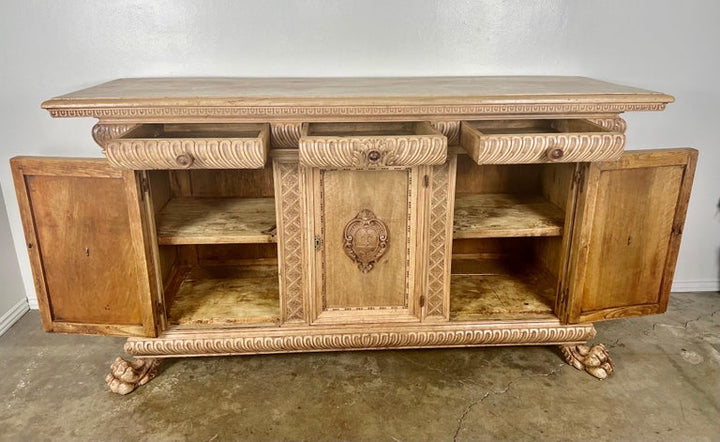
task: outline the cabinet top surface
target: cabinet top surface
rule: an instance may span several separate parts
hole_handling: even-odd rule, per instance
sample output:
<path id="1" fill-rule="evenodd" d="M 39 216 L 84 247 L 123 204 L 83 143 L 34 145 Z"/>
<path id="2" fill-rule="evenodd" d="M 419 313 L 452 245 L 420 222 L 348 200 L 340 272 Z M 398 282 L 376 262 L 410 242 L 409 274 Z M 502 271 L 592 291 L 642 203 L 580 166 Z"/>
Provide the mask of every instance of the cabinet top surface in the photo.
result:
<path id="1" fill-rule="evenodd" d="M 497 76 L 493 77 L 419 77 L 397 78 L 149 78 L 119 79 L 57 97 L 43 103 L 43 108 L 48 109 L 54 116 L 69 117 L 79 116 L 120 117 L 119 109 L 195 108 L 199 107 L 237 109 L 252 107 L 331 107 L 347 109 L 372 106 L 441 106 L 576 105 L 576 110 L 582 112 L 621 112 L 629 110 L 662 110 L 665 104 L 673 101 L 673 97 L 661 93 L 580 77 L 536 76 Z M 484 108 L 454 109 L 457 114 L 470 113 L 483 113 Z M 420 113 L 417 109 L 404 109 L 397 112 L 442 114 L 442 108 Z M 148 116 L 140 110 L 135 112 L 135 116 Z"/>

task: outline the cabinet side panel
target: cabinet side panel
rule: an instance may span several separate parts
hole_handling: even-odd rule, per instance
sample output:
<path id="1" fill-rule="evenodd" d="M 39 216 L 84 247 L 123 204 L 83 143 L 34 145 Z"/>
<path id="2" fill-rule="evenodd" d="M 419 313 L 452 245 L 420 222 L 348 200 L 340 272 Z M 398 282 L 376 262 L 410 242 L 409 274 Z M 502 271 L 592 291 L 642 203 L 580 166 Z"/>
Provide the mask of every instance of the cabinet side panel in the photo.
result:
<path id="1" fill-rule="evenodd" d="M 53 321 L 97 324 L 142 325 L 141 311 L 138 298 L 139 291 L 136 258 L 131 236 L 128 209 L 125 203 L 124 183 L 122 179 L 39 175 L 26 177 L 26 186 L 33 215 L 51 313 Z"/>

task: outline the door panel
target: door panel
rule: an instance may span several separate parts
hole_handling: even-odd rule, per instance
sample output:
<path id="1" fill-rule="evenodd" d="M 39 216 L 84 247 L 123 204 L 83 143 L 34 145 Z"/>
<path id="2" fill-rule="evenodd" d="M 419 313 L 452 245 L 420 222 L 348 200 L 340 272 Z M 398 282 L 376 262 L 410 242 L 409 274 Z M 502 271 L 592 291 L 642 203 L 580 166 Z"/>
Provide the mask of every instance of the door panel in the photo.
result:
<path id="1" fill-rule="evenodd" d="M 144 239 L 141 212 L 144 206 L 140 202 L 135 172 L 111 170 L 105 160 L 89 160 L 34 158 L 14 158 L 11 162 L 44 328 L 49 331 L 74 333 L 153 336 L 157 333 L 152 289 L 145 253 L 147 248 Z"/>
<path id="2" fill-rule="evenodd" d="M 311 231 L 315 231 L 315 243 L 309 257 L 313 277 L 309 282 L 310 293 L 314 293 L 311 303 L 312 323 L 332 322 L 339 323 L 385 321 L 417 321 L 415 285 L 417 236 L 417 212 L 420 199 L 417 182 L 418 168 L 374 170 L 331 170 L 309 169 L 309 182 L 304 191 L 311 199 L 314 217 L 309 222 Z"/>
<path id="3" fill-rule="evenodd" d="M 565 321 L 573 323 L 661 313 L 666 310 L 698 152 L 692 149 L 659 150 L 626 152 L 620 160 L 612 162 L 591 163 L 585 166 L 585 174 L 578 196 L 578 207 L 571 249 L 569 278 L 566 284 L 568 291 Z"/>

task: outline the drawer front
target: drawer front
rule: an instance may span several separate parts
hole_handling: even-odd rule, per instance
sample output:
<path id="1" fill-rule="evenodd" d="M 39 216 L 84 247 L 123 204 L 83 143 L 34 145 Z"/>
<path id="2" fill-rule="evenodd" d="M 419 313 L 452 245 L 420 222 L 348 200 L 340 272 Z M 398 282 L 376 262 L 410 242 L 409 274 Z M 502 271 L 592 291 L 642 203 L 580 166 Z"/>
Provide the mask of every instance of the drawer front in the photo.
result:
<path id="1" fill-rule="evenodd" d="M 299 145 L 299 153 L 300 163 L 305 166 L 327 169 L 367 169 L 397 167 L 409 167 L 423 165 L 440 165 L 445 163 L 447 156 L 447 138 L 425 121 L 417 123 L 365 123 L 353 124 L 333 123 L 303 125 Z"/>
<path id="2" fill-rule="evenodd" d="M 236 130 L 208 129 L 195 131 L 187 129 L 169 132 L 153 131 L 143 126 L 118 138 L 103 142 L 104 152 L 110 163 L 116 168 L 141 170 L 152 169 L 231 169 L 238 168 L 255 169 L 264 167 L 269 149 L 269 125 L 250 125 L 239 130 L 238 125 L 232 125 Z"/>
<path id="3" fill-rule="evenodd" d="M 472 158 L 479 164 L 547 163 L 556 162 L 585 162 L 614 160 L 619 158 L 624 150 L 625 138 L 624 133 L 611 131 L 587 120 L 510 120 L 463 122 L 461 126 L 461 144 Z"/>

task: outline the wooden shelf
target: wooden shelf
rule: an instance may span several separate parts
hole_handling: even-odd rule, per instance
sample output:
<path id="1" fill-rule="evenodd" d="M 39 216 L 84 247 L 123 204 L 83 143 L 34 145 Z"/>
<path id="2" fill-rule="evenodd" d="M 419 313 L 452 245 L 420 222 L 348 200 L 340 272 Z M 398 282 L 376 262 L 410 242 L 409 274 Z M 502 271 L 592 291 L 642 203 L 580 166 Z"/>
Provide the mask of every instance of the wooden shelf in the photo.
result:
<path id="1" fill-rule="evenodd" d="M 178 272 L 174 287 L 178 287 L 169 307 L 168 320 L 171 325 L 234 325 L 279 323 L 279 285 L 277 265 L 259 265 L 257 266 L 234 266 L 200 267 L 188 268 Z"/>
<path id="2" fill-rule="evenodd" d="M 453 260 L 452 267 L 450 298 L 450 321 L 457 321 L 532 319 L 542 319 L 555 318 L 554 311 L 556 285 L 555 279 L 549 272 L 532 266 L 512 265 L 497 259 Z"/>
<path id="3" fill-rule="evenodd" d="M 273 198 L 176 198 L 169 201 L 158 216 L 157 223 L 158 244 L 163 245 L 252 243 L 265 243 L 276 242 L 276 228 L 275 203 Z"/>
<path id="4" fill-rule="evenodd" d="M 562 210 L 545 199 L 541 196 L 531 195 L 501 194 L 475 194 L 458 196 L 455 202 L 453 238 L 531 237 L 536 236 L 562 236 L 564 217 Z"/>

